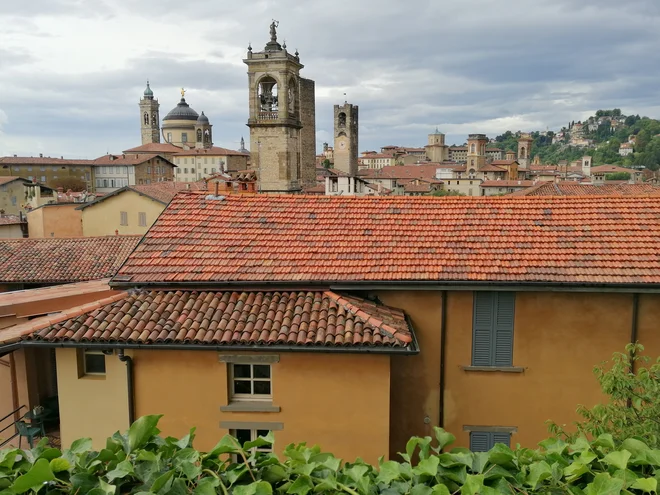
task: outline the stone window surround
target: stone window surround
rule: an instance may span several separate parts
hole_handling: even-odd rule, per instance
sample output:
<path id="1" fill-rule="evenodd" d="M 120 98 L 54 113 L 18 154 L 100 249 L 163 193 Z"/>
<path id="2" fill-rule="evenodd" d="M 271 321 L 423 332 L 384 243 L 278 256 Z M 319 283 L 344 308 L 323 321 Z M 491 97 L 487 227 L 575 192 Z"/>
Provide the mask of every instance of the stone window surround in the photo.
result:
<path id="1" fill-rule="evenodd" d="M 271 401 L 238 401 L 232 402 L 228 393 L 230 402 L 226 405 L 220 407 L 221 412 L 264 412 L 268 413 L 275 412 L 280 412 L 281 408 L 278 406 L 273 406 Z M 218 358 L 219 362 L 223 362 L 227 364 L 227 369 L 229 372 L 229 365 L 234 364 L 271 364 L 278 363 L 280 359 L 278 355 L 263 355 L 255 354 L 251 355 L 243 354 L 220 353 Z M 269 429 L 267 428 L 231 428 L 229 429 Z M 228 382 L 228 392 L 231 388 L 231 384 Z M 227 373 L 229 380 L 231 373 Z M 271 388 L 272 386 L 272 373 L 271 375 Z"/>

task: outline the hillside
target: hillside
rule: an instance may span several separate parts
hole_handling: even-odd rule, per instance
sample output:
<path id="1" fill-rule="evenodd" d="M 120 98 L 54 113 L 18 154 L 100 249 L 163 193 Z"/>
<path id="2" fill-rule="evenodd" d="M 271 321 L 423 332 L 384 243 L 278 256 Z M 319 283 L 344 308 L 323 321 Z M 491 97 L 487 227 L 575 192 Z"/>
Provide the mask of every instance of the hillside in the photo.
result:
<path id="1" fill-rule="evenodd" d="M 600 110 L 593 116 L 583 122 L 572 122 L 558 132 L 549 131 L 545 132 L 535 131 L 531 133 L 534 140 L 533 155 L 538 155 L 542 163 L 557 163 L 561 160 L 574 161 L 585 155 L 593 156 L 594 165 L 609 164 L 616 164 L 624 166 L 643 166 L 656 171 L 660 166 L 660 121 L 646 117 L 622 115 L 619 109 L 613 110 Z M 517 150 L 517 138 L 521 132 L 515 133 L 508 131 L 496 138 L 497 146 L 506 150 Z M 635 153 L 623 157 L 619 153 L 620 144 L 629 142 L 629 137 Z"/>

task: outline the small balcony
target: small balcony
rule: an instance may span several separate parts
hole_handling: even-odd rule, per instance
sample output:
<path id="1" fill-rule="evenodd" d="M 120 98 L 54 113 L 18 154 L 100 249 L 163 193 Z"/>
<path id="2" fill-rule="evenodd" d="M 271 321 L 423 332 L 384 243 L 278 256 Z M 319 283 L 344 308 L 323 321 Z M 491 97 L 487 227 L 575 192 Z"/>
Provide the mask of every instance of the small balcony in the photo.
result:
<path id="1" fill-rule="evenodd" d="M 278 111 L 259 111 L 258 114 L 257 118 L 262 121 L 265 120 L 277 120 L 278 118 Z"/>

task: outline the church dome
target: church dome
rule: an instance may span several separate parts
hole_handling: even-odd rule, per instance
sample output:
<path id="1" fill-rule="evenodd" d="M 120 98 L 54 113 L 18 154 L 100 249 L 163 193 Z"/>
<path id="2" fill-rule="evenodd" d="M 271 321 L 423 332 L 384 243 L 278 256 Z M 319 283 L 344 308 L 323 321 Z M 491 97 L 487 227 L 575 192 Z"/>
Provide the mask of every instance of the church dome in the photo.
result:
<path id="1" fill-rule="evenodd" d="M 188 120 L 197 121 L 199 114 L 186 103 L 185 98 L 182 97 L 180 101 L 175 108 L 168 113 L 163 120 Z"/>
<path id="2" fill-rule="evenodd" d="M 205 115 L 203 111 L 202 112 L 197 119 L 197 123 L 200 124 L 209 124 L 209 120 L 207 116 Z"/>
<path id="3" fill-rule="evenodd" d="M 144 92 L 144 96 L 147 97 L 153 97 L 154 94 L 150 87 L 149 82 L 148 80 L 147 82 L 147 86 Z"/>

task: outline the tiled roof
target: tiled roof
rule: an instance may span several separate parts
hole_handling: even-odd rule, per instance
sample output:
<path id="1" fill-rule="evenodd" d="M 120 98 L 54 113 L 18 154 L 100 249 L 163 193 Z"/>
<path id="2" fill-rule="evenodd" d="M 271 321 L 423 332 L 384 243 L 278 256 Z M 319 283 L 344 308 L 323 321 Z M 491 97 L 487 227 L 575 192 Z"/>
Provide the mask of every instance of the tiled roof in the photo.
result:
<path id="1" fill-rule="evenodd" d="M 398 179 L 409 179 L 420 178 L 435 179 L 437 168 L 455 168 L 455 165 L 442 165 L 435 163 L 433 164 L 414 165 L 392 166 L 386 166 L 380 169 L 370 169 L 361 171 L 359 175 L 364 178 L 371 179 L 379 178 Z"/>
<path id="2" fill-rule="evenodd" d="M 603 165 L 591 168 L 591 174 L 615 173 L 628 173 L 632 174 L 635 173 L 639 173 L 639 171 L 634 169 L 621 167 L 614 165 Z"/>
<path id="3" fill-rule="evenodd" d="M 190 156 L 194 155 L 211 156 L 244 156 L 248 157 L 251 155 L 249 153 L 245 153 L 238 151 L 214 146 L 208 149 L 202 148 L 195 148 L 187 150 L 181 150 L 175 153 L 176 156 Z"/>
<path id="4" fill-rule="evenodd" d="M 0 225 L 9 225 L 20 224 L 26 222 L 26 220 L 24 219 L 20 219 L 22 218 L 17 215 L 0 215 Z"/>
<path id="5" fill-rule="evenodd" d="M 566 181 L 558 183 L 546 182 L 537 183 L 534 187 L 520 192 L 521 195 L 534 196 L 639 196 L 643 195 L 656 196 L 660 196 L 660 186 L 651 184 L 630 184 L 626 182 L 613 184 L 609 181 L 605 184 L 600 185 L 584 184 L 573 182 Z"/>
<path id="6" fill-rule="evenodd" d="M 360 157 L 359 158 L 364 160 L 367 159 L 394 159 L 393 155 L 387 154 L 374 153 L 372 154 L 367 154 Z"/>
<path id="7" fill-rule="evenodd" d="M 206 181 L 187 182 L 163 181 L 144 185 L 138 185 L 130 186 L 131 189 L 162 202 L 166 204 L 170 202 L 177 192 L 185 190 L 202 191 L 207 190 Z"/>
<path id="8" fill-rule="evenodd" d="M 526 188 L 530 187 L 534 185 L 534 181 L 528 180 L 490 180 L 481 182 L 480 187 L 515 187 Z"/>
<path id="9" fill-rule="evenodd" d="M 477 171 L 480 172 L 507 172 L 507 169 L 493 164 L 486 164 Z"/>
<path id="10" fill-rule="evenodd" d="M 4 185 L 10 183 L 14 181 L 19 180 L 26 182 L 32 182 L 20 177 L 14 176 L 0 176 L 0 185 Z"/>
<path id="11" fill-rule="evenodd" d="M 85 165 L 89 166 L 93 164 L 93 160 L 81 159 L 69 159 L 45 157 L 0 157 L 0 165 L 3 164 L 11 165 L 15 164 L 20 165 L 26 164 L 43 165 Z"/>
<path id="12" fill-rule="evenodd" d="M 221 200 L 207 199 L 204 193 L 182 192 L 177 195 L 145 236 L 142 242 L 119 271 L 115 281 L 134 284 L 191 282 L 214 283 L 315 283 L 382 281 L 425 281 L 610 284 L 660 283 L 660 203 L 657 198 L 547 197 L 369 197 L 282 195 L 229 195 Z"/>
<path id="13" fill-rule="evenodd" d="M 325 184 L 319 184 L 317 185 L 308 187 L 303 190 L 303 193 L 306 194 L 322 195 L 325 194 Z"/>
<path id="14" fill-rule="evenodd" d="M 0 239 L 0 283 L 63 283 L 98 279 L 112 276 L 140 241 L 141 236 L 108 236 L 106 237 L 62 238 Z"/>
<path id="15" fill-rule="evenodd" d="M 495 166 L 505 165 L 503 166 L 516 164 L 518 163 L 517 160 L 495 160 L 491 162 L 491 165 L 497 165 Z"/>
<path id="16" fill-rule="evenodd" d="M 140 146 L 129 149 L 124 151 L 124 153 L 164 153 L 171 154 L 176 153 L 182 150 L 182 148 L 176 146 L 168 143 L 149 143 Z"/>
<path id="17" fill-rule="evenodd" d="M 13 338 L 19 332 L 23 339 L 56 342 L 85 342 L 118 344 L 184 344 L 235 347 L 233 346 L 289 346 L 311 348 L 357 348 L 367 351 L 374 348 L 390 348 L 394 351 L 415 351 L 412 331 L 403 311 L 364 300 L 327 291 L 272 292 L 157 291 L 137 290 L 123 293 L 104 300 L 104 304 L 88 305 L 66 311 L 66 318 L 34 320 L 32 325 L 24 324 L 18 332 L 14 329 Z M 0 329 L 0 342 L 6 341 Z"/>
<path id="18" fill-rule="evenodd" d="M 112 165 L 116 166 L 121 165 L 138 165 L 157 157 L 161 159 L 165 162 L 173 165 L 170 161 L 163 156 L 157 153 L 145 154 L 147 153 L 130 153 L 132 154 L 114 155 L 105 155 L 98 158 L 93 161 L 93 165 Z"/>

